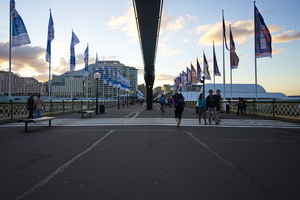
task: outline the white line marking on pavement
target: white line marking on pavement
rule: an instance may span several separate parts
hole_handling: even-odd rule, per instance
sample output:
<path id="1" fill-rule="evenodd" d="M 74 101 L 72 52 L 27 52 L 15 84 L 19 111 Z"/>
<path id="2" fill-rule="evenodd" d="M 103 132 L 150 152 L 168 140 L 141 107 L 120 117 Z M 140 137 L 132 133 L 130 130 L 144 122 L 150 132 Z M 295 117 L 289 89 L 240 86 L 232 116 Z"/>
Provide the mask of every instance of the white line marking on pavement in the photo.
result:
<path id="1" fill-rule="evenodd" d="M 210 148 L 209 147 L 208 145 L 203 142 L 198 138 L 194 136 L 191 132 L 184 130 L 182 131 L 185 132 L 187 134 L 194 140 L 206 149 L 211 153 L 217 157 L 220 161 L 235 171 L 250 182 L 255 184 L 255 181 L 249 176 L 244 173 L 239 169 L 232 163 L 224 158 L 216 152 Z"/>
<path id="2" fill-rule="evenodd" d="M 90 151 L 98 145 L 102 141 L 108 136 L 115 131 L 113 130 L 112 130 L 107 133 L 107 134 L 102 137 L 91 146 L 76 156 L 60 167 L 55 171 L 47 177 L 42 181 L 34 186 L 26 192 L 17 198 L 15 199 L 20 199 L 25 197 L 30 194 L 36 191 L 40 188 L 47 184 L 48 182 L 61 173 L 69 166 L 78 159 L 82 156 Z"/>
<path id="3" fill-rule="evenodd" d="M 267 140 L 259 140 L 243 139 L 233 139 L 217 138 L 202 138 L 203 140 L 210 141 L 223 141 L 238 142 L 249 142 L 264 143 L 297 143 L 297 141 L 283 141 Z"/>

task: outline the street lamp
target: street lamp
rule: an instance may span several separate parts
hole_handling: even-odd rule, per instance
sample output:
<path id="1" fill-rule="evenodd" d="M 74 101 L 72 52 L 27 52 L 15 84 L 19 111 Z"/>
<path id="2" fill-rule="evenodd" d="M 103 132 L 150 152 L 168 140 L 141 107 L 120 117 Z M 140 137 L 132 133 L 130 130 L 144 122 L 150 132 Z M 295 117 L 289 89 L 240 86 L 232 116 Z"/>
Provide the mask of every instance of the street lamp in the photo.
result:
<path id="1" fill-rule="evenodd" d="M 126 90 L 127 100 L 127 108 L 129 104 L 128 103 L 128 90 Z"/>
<path id="2" fill-rule="evenodd" d="M 119 83 L 117 87 L 118 91 L 117 89 L 118 95 L 118 109 L 120 109 L 120 85 Z"/>
<path id="3" fill-rule="evenodd" d="M 101 76 L 101 75 L 97 70 L 94 74 L 94 78 L 96 79 L 96 109 L 95 112 L 97 116 L 98 114 L 98 81 Z"/>

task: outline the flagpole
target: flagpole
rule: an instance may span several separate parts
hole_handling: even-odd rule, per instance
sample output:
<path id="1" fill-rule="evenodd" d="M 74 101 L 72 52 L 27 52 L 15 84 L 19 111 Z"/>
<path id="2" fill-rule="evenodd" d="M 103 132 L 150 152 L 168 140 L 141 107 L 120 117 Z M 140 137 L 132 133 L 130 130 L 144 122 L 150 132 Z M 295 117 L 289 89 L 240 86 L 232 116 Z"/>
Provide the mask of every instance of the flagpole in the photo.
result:
<path id="1" fill-rule="evenodd" d="M 49 100 L 51 100 L 51 86 L 50 82 L 51 78 L 51 58 L 50 56 L 49 65 L 49 72 L 48 87 L 48 91 L 49 95 L 48 93 L 49 97 Z"/>
<path id="2" fill-rule="evenodd" d="M 10 22 L 9 23 L 9 92 L 8 90 L 9 95 L 9 99 L 11 99 L 12 83 L 12 72 L 11 67 L 12 57 L 11 53 L 12 55 L 12 7 L 11 2 L 10 0 L 9 13 L 10 17 L 9 18 Z"/>
<path id="3" fill-rule="evenodd" d="M 256 35 L 255 37 L 256 29 L 256 22 L 255 18 L 256 20 L 255 5 L 256 1 L 254 1 L 254 50 L 255 66 L 255 89 L 256 93 L 255 97 L 256 95 L 256 101 L 258 97 L 257 90 L 258 92 L 257 85 L 257 59 L 255 53 L 256 53 L 255 50 L 257 44 L 256 43 L 256 37 L 255 39 Z"/>
<path id="4" fill-rule="evenodd" d="M 86 98 L 88 101 L 88 74 L 86 77 Z M 88 67 L 88 62 L 87 63 L 86 62 L 87 66 L 84 67 Z M 87 49 L 89 45 L 87 42 Z M 88 58 L 87 57 L 87 59 L 88 59 Z M 86 73 L 86 72 L 85 71 L 85 73 Z"/>
<path id="5" fill-rule="evenodd" d="M 233 94 L 232 89 L 233 91 L 232 86 L 232 66 L 230 66 L 230 77 L 231 87 L 230 85 L 231 89 L 231 101 L 233 99 L 232 92 Z M 229 30 L 231 31 L 231 23 L 229 26 Z M 231 36 L 230 38 L 230 42 L 231 42 Z M 231 56 L 231 51 L 230 54 Z M 231 32 L 230 31 L 230 33 L 231 33 Z M 232 43 L 230 43 L 230 44 L 231 44 Z M 231 48 L 231 47 L 230 46 L 230 48 Z"/>
<path id="6" fill-rule="evenodd" d="M 51 78 L 51 56 L 50 54 L 49 65 L 49 71 L 48 86 L 48 90 L 49 100 L 51 100 L 51 86 L 50 82 Z M 50 16 L 51 14 L 51 9 L 49 9 L 50 11 Z M 48 29 L 48 33 L 49 34 L 49 31 Z M 49 29 L 49 27 L 47 28 Z M 50 36 L 48 35 L 48 37 Z M 49 37 L 48 39 L 49 41 Z"/>
<path id="7" fill-rule="evenodd" d="M 215 72 L 215 66 L 214 67 L 214 92 L 215 90 L 215 75 L 216 77 Z M 214 56 L 213 54 L 213 61 L 214 59 L 215 52 L 213 51 Z M 214 40 L 213 43 L 213 50 L 215 50 L 214 47 Z M 216 65 L 215 64 L 214 62 L 213 65 Z"/>
<path id="8" fill-rule="evenodd" d="M 223 36 L 223 90 L 224 100 L 226 100 L 226 87 L 225 83 L 226 85 L 225 78 L 225 49 L 224 44 L 225 46 L 225 41 L 224 34 L 222 34 Z M 222 15 L 224 21 L 224 10 L 222 10 Z"/>

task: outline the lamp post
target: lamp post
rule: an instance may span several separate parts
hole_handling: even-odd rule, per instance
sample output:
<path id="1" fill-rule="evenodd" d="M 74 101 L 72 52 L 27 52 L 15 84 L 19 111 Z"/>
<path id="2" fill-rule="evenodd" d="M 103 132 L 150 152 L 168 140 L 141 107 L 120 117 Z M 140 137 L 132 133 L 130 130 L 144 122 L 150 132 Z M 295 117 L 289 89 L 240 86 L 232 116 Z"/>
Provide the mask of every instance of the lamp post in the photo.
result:
<path id="1" fill-rule="evenodd" d="M 117 93 L 118 91 L 118 109 L 120 109 L 120 86 L 119 83 L 117 89 L 118 89 Z"/>
<path id="2" fill-rule="evenodd" d="M 127 100 L 127 108 L 129 106 L 128 101 L 128 90 L 126 90 Z"/>
<path id="3" fill-rule="evenodd" d="M 101 75 L 98 71 L 94 73 L 94 77 L 96 80 L 96 109 L 95 112 L 97 116 L 98 114 L 98 81 L 101 76 Z"/>

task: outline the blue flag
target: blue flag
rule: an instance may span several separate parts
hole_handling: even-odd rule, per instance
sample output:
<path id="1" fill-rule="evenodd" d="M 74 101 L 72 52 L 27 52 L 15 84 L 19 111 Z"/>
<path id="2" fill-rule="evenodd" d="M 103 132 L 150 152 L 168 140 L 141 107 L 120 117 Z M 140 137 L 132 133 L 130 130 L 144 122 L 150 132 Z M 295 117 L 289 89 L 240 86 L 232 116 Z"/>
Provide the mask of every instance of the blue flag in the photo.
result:
<path id="1" fill-rule="evenodd" d="M 267 57 L 272 57 L 272 45 L 271 47 L 272 39 L 270 33 L 266 25 L 262 16 L 255 5 L 254 6 L 254 11 L 255 21 L 254 19 L 255 27 L 255 56 L 256 58 Z"/>
<path id="2" fill-rule="evenodd" d="M 197 57 L 197 82 L 200 82 L 201 80 L 201 73 L 202 71 Z"/>
<path id="3" fill-rule="evenodd" d="M 98 63 L 98 54 L 96 52 L 96 59 L 95 63 L 96 65 L 95 72 L 99 72 Z"/>
<path id="4" fill-rule="evenodd" d="M 235 69 L 238 68 L 239 61 L 239 57 L 237 55 L 235 51 L 235 44 L 233 38 L 232 32 L 231 29 L 231 25 L 230 27 L 230 63 L 231 69 Z"/>
<path id="5" fill-rule="evenodd" d="M 12 47 L 17 47 L 31 43 L 28 35 L 27 30 L 23 21 L 21 17 L 15 8 L 15 2 L 16 1 L 12 0 L 10 2 L 11 13 L 12 21 Z"/>
<path id="6" fill-rule="evenodd" d="M 76 64 L 75 53 L 75 48 L 74 48 L 76 44 L 78 44 L 80 41 L 79 40 L 73 31 L 72 32 L 72 36 L 70 50 L 71 55 L 70 58 L 70 71 L 74 71 L 75 69 Z"/>
<path id="7" fill-rule="evenodd" d="M 106 65 L 102 65 L 103 77 L 103 84 L 107 84 L 107 79 L 105 66 Z"/>
<path id="8" fill-rule="evenodd" d="M 191 86 L 192 80 L 191 70 L 187 67 L 187 74 L 186 72 L 187 76 L 187 86 Z"/>
<path id="9" fill-rule="evenodd" d="M 207 80 L 211 80 L 211 77 L 209 71 L 209 66 L 205 55 L 203 52 L 203 62 L 205 75 L 205 79 Z"/>
<path id="10" fill-rule="evenodd" d="M 50 15 L 48 27 L 48 37 L 47 42 L 46 57 L 46 61 L 49 62 L 51 61 L 51 43 L 54 38 L 54 34 L 55 30 L 54 29 L 54 25 L 52 17 L 51 10 L 50 11 Z"/>
<path id="11" fill-rule="evenodd" d="M 219 70 L 217 61 L 215 51 L 215 47 L 213 43 L 213 57 L 214 71 L 214 76 L 221 76 L 221 74 Z"/>
<path id="12" fill-rule="evenodd" d="M 88 66 L 89 52 L 89 47 L 88 45 L 84 53 L 84 59 L 85 65 L 84 76 L 86 76 L 87 78 L 88 74 Z"/>

